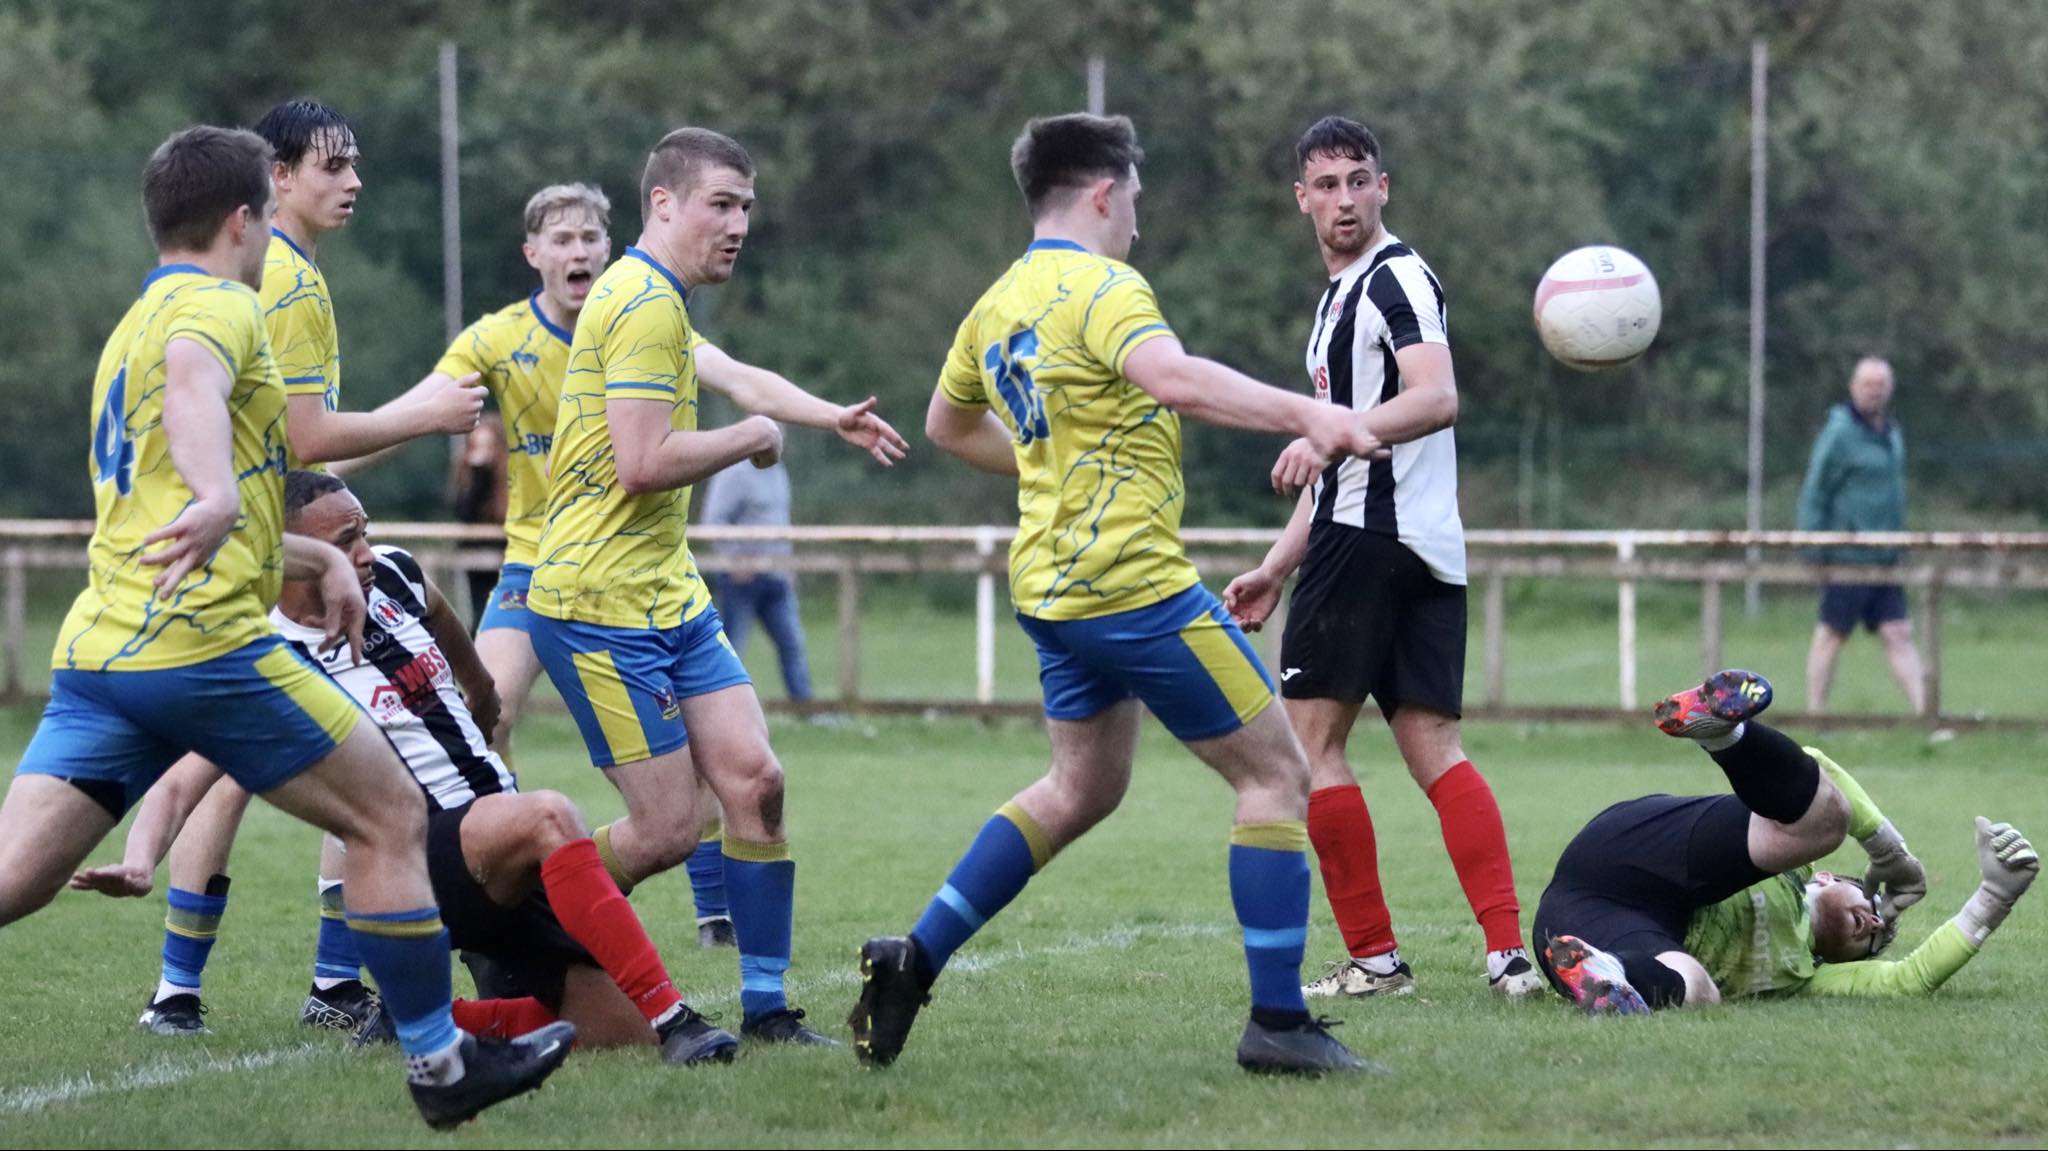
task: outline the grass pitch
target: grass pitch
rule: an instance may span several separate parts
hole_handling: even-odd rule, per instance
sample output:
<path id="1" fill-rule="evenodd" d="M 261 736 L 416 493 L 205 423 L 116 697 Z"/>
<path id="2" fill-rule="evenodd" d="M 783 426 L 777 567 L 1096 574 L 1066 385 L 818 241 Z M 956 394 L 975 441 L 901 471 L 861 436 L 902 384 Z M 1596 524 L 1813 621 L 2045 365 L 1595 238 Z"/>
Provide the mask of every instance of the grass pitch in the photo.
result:
<path id="1" fill-rule="evenodd" d="M 78 893 L 0 935 L 0 1139 L 10 1145 L 531 1146 L 1058 1145 L 1779 1144 L 2040 1143 L 2048 1138 L 2038 960 L 2048 942 L 2048 907 L 2037 894 L 1944 993 L 1922 1001 L 1747 1004 L 1633 1020 L 1585 1020 L 1557 1001 L 1496 1003 L 1483 987 L 1479 937 L 1447 862 L 1431 809 L 1401 771 L 1381 730 L 1354 748 L 1375 813 L 1390 903 L 1421 992 L 1408 1000 L 1335 1004 L 1344 1040 L 1393 1069 L 1388 1078 L 1286 1083 L 1244 1076 L 1231 1060 L 1247 991 L 1225 880 L 1229 792 L 1155 726 L 1146 732 L 1132 794 L 1111 822 L 1061 857 L 959 955 L 896 1068 L 865 1073 L 848 1052 L 750 1051 L 733 1067 L 672 1071 L 650 1052 L 578 1052 L 542 1093 L 498 1108 L 451 1138 L 429 1134 L 405 1101 L 395 1058 L 294 1026 L 313 950 L 315 836 L 269 809 L 253 811 L 236 852 L 233 897 L 207 979 L 211 1038 L 167 1042 L 132 1028 L 156 975 L 163 897 L 118 903 Z M 836 1035 L 853 997 L 853 950 L 866 935 L 906 930 L 983 818 L 1041 768 L 1046 745 L 1034 725 L 899 721 L 832 729 L 776 721 L 773 736 L 791 777 L 790 824 L 799 873 L 793 1000 Z M 1982 811 L 2048 838 L 2047 736 L 1975 733 L 1932 747 L 1919 735 L 1854 733 L 1823 741 L 1868 787 L 1930 867 L 1933 894 L 1905 923 L 1899 955 L 1957 908 L 1976 882 L 1968 819 Z M 1557 851 L 1594 810 L 1628 795 L 1725 787 L 1704 755 L 1642 728 L 1475 726 L 1467 747 L 1502 799 L 1527 923 Z M 687 882 L 680 872 L 642 886 L 634 902 L 692 1001 L 737 1022 L 734 953 L 696 950 Z M 599 821 L 621 810 L 561 717 L 540 715 L 520 732 L 524 783 L 567 790 Z M 1342 947 L 1317 893 L 1308 974 Z M 0 712 L 0 748 L 17 755 L 36 717 Z"/>

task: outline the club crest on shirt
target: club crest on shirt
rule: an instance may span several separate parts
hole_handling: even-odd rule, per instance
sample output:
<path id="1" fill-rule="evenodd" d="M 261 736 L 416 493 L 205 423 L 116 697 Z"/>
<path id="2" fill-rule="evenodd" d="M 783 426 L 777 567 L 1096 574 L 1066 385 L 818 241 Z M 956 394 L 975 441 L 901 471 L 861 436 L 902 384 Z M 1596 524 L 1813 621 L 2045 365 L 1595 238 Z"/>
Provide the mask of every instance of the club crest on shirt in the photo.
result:
<path id="1" fill-rule="evenodd" d="M 396 628 L 404 622 L 405 617 L 401 608 L 389 599 L 378 599 L 370 605 L 370 613 L 373 618 L 387 629 Z"/>

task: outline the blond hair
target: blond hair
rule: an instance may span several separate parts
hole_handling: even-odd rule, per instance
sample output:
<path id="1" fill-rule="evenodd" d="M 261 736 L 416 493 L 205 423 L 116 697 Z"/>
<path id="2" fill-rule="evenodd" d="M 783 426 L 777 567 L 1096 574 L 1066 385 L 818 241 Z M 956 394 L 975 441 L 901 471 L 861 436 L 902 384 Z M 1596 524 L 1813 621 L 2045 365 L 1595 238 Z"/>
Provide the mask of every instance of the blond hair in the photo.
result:
<path id="1" fill-rule="evenodd" d="M 594 214 L 601 226 L 608 229 L 609 221 L 610 201 L 600 189 L 592 185 L 579 182 L 549 185 L 534 193 L 525 206 L 523 216 L 525 233 L 530 236 L 538 235 L 553 216 L 566 210 L 580 207 Z"/>

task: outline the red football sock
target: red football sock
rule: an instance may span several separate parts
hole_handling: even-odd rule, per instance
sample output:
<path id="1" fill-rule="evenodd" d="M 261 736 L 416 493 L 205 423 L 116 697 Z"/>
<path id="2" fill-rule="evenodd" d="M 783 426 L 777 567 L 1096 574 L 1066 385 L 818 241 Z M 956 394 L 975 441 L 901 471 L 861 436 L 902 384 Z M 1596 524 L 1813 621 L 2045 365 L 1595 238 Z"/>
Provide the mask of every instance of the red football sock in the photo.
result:
<path id="1" fill-rule="evenodd" d="M 525 1034 L 555 1021 L 557 1017 L 535 998 L 524 997 L 509 999 L 472 1000 L 455 999 L 451 1005 L 455 1026 L 474 1035 L 508 1039 Z"/>
<path id="2" fill-rule="evenodd" d="M 1468 760 L 1457 763 L 1426 791 L 1438 813 L 1446 848 L 1490 951 L 1522 947 L 1518 918 L 1519 908 L 1503 822 L 1494 795 L 1484 778 Z"/>
<path id="3" fill-rule="evenodd" d="M 1397 946 L 1377 867 L 1376 837 L 1360 787 L 1351 785 L 1318 789 L 1309 795 L 1308 828 L 1330 903 L 1350 955 L 1365 958 L 1391 953 Z"/>
<path id="4" fill-rule="evenodd" d="M 584 837 L 559 848 L 542 863 L 542 882 L 551 906 L 568 934 L 583 946 L 651 1023 L 682 1001 L 635 912 L 607 870 L 594 841 Z"/>

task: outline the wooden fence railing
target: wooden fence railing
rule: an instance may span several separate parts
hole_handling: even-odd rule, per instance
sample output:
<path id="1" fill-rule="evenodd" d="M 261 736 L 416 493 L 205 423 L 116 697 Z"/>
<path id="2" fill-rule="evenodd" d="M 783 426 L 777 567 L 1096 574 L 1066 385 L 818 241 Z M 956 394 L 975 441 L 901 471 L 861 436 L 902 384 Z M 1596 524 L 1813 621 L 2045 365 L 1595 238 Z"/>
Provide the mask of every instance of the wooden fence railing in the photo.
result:
<path id="1" fill-rule="evenodd" d="M 1898 583 L 1916 589 L 1927 703 L 1920 716 L 1832 716 L 1834 724 L 1994 722 L 2003 725 L 2048 726 L 2048 715 L 2001 717 L 1995 721 L 1949 715 L 1942 710 L 1942 599 L 1944 588 L 2048 590 L 2048 533 L 1866 533 L 1468 530 L 1468 570 L 1481 616 L 1482 689 L 1470 715 L 1563 719 L 1636 716 L 1641 703 L 1637 682 L 1637 588 L 1642 583 L 1691 583 L 1700 588 L 1700 666 L 1710 670 L 1721 665 L 1725 588 L 1741 584 Z M 837 584 L 837 698 L 811 707 L 921 713 L 935 709 L 987 714 L 1033 712 L 1036 703 L 996 700 L 995 649 L 1010 527 L 853 526 L 769 528 L 701 526 L 690 529 L 697 546 L 729 541 L 788 541 L 795 554 L 775 557 L 723 555 L 708 546 L 696 549 L 699 565 L 709 572 L 782 570 L 831 575 Z M 973 697 L 928 700 L 868 699 L 861 694 L 861 579 L 875 574 L 927 574 L 976 580 Z M 1614 708 L 1553 705 L 1509 706 L 1506 700 L 1506 585 L 1513 579 L 1564 579 L 1615 584 L 1618 690 Z M 47 653 L 27 651 L 28 571 L 83 571 L 90 521 L 0 521 L 0 699 L 30 698 L 23 668 Z M 376 526 L 379 540 L 407 545 L 466 613 L 467 583 L 457 574 L 499 566 L 503 535 L 490 525 L 384 522 Z M 1205 578 L 1226 579 L 1258 559 L 1278 534 L 1271 529 L 1189 529 L 1182 534 Z M 1909 548 L 1910 561 L 1895 568 L 1823 567 L 1801 561 L 1798 549 L 1846 545 Z M 1267 626 L 1269 650 L 1276 647 L 1282 618 Z"/>

